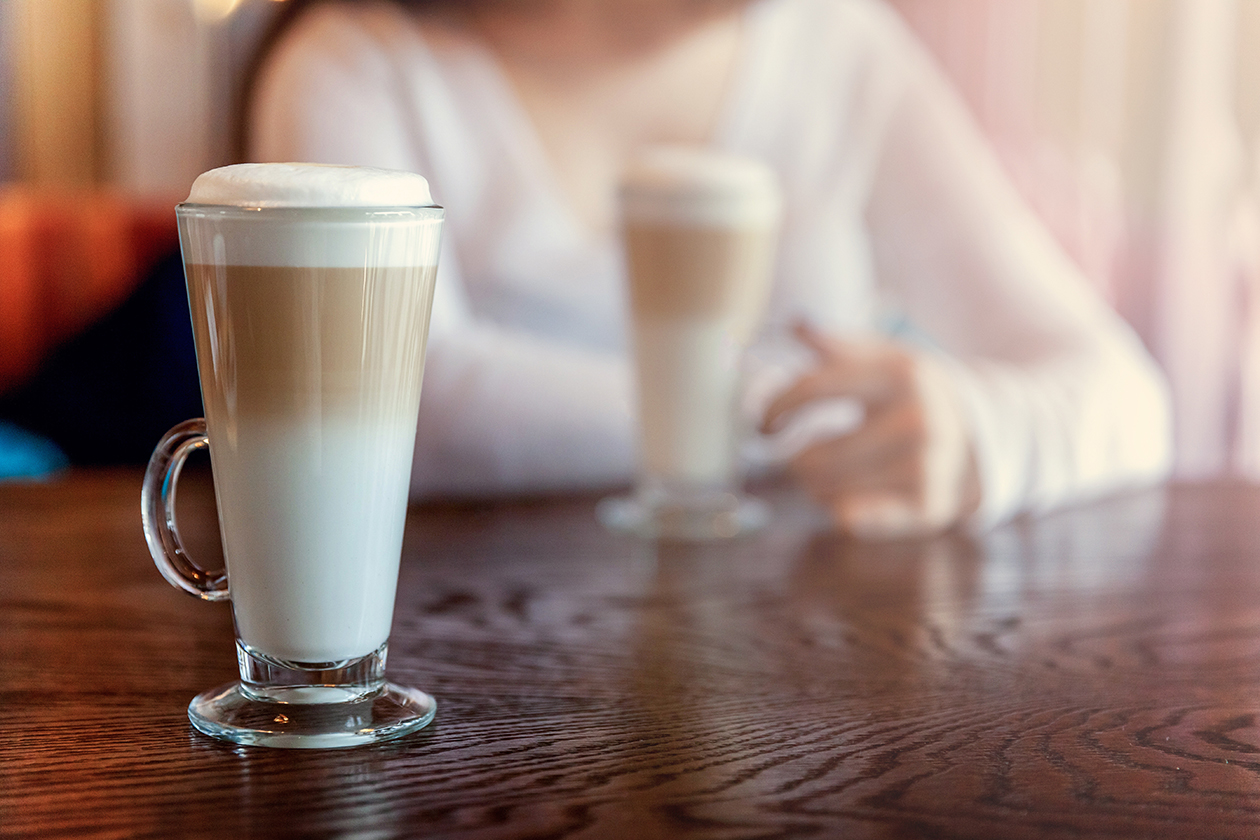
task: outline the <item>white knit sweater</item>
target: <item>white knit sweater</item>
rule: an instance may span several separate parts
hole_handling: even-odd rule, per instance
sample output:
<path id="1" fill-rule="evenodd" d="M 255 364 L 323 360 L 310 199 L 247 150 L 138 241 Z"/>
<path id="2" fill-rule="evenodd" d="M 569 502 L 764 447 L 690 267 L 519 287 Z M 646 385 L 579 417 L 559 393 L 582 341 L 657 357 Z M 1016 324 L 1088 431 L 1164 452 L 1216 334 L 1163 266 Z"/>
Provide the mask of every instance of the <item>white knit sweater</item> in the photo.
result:
<path id="1" fill-rule="evenodd" d="M 983 496 L 981 524 L 1164 476 L 1170 460 L 1170 420 L 1164 381 L 1134 335 L 1104 304 L 1019 200 L 953 93 L 893 13 L 873 0 L 762 0 L 747 7 L 739 64 L 712 144 L 765 159 L 778 172 L 786 197 L 786 217 L 767 326 L 770 338 L 799 316 L 835 332 L 892 329 L 946 360 L 975 433 Z M 278 46 L 262 75 L 253 117 L 255 158 L 371 165 L 422 172 L 448 215 L 411 486 L 415 495 L 530 491 L 608 485 L 629 481 L 634 469 L 634 423 L 624 324 L 623 271 L 617 241 L 585 231 L 559 192 L 534 127 L 490 52 L 482 49 L 431 50 L 417 21 L 393 3 L 326 5 L 305 16 Z"/>

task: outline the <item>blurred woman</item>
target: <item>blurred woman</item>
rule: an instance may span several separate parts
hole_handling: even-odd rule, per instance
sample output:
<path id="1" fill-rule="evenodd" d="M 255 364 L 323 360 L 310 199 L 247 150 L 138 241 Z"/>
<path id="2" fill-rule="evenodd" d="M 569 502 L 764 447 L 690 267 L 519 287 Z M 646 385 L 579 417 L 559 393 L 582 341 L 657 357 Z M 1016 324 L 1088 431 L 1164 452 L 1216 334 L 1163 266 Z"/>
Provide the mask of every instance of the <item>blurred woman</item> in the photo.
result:
<path id="1" fill-rule="evenodd" d="M 769 342 L 790 332 L 813 356 L 808 368 L 776 371 L 784 386 L 753 408 L 764 431 L 778 430 L 819 400 L 860 400 L 865 418 L 858 427 L 816 435 L 790 458 L 792 471 L 846 531 L 874 538 L 931 532 L 965 521 L 986 523 L 1164 476 L 1169 464 L 1169 418 L 1164 382 L 1132 332 L 1108 309 L 1017 198 L 952 92 L 891 11 L 874 0 L 470 0 L 464 2 L 310 1 L 293 5 L 257 72 L 249 114 L 249 158 L 359 164 L 421 172 L 447 210 L 448 230 L 439 276 L 413 478 L 416 495 L 530 491 L 623 484 L 634 470 L 634 428 L 615 202 L 617 175 L 636 148 L 659 142 L 698 144 L 758 157 L 777 171 L 787 208 L 765 332 Z"/>

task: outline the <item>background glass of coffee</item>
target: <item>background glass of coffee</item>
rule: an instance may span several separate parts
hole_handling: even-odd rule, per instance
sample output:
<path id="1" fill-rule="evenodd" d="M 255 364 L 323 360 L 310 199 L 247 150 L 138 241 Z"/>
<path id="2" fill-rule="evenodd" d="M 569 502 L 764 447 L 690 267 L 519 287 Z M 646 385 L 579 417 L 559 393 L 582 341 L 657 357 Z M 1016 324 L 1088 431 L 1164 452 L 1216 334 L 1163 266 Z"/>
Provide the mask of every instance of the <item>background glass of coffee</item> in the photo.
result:
<path id="1" fill-rule="evenodd" d="M 756 160 L 710 150 L 682 147 L 652 147 L 635 156 L 622 181 L 620 197 L 627 266 L 640 433 L 640 470 L 635 492 L 631 497 L 604 500 L 598 510 L 602 522 L 615 529 L 664 538 L 707 539 L 730 537 L 761 527 L 767 519 L 764 504 L 741 494 L 742 470 L 737 454 L 740 436 L 737 407 L 743 352 L 758 329 L 769 290 L 782 202 L 772 170 Z"/>
<path id="2" fill-rule="evenodd" d="M 384 672 L 395 595 L 443 210 L 431 205 L 427 184 L 419 175 L 352 168 L 264 164 L 229 167 L 202 175 L 177 214 L 206 418 L 188 421 L 167 433 L 155 451 L 144 482 L 142 506 L 146 536 L 158 567 L 173 584 L 209 601 L 231 598 L 241 680 L 204 693 L 189 705 L 190 720 L 199 731 L 231 742 L 286 747 L 339 747 L 396 737 L 430 722 L 436 703 L 425 693 L 386 682 Z M 187 559 L 176 529 L 174 499 L 180 469 L 190 451 L 209 446 L 226 564 L 225 573 L 207 573 Z"/>

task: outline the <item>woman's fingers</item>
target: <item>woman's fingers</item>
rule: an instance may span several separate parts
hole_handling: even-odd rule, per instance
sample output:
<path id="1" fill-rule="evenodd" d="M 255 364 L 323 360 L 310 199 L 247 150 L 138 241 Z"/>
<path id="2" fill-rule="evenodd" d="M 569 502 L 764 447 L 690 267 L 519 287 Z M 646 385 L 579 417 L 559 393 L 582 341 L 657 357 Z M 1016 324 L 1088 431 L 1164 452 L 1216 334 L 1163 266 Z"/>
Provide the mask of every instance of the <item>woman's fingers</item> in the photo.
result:
<path id="1" fill-rule="evenodd" d="M 924 514 L 921 506 L 899 494 L 874 492 L 857 496 L 842 497 L 834 500 L 830 512 L 833 520 L 841 531 L 865 540 L 887 540 L 926 536 L 941 531 L 944 523 L 934 522 Z"/>
<path id="2" fill-rule="evenodd" d="M 921 461 L 925 444 L 923 419 L 914 404 L 899 404 L 894 407 L 870 415 L 862 426 L 848 434 L 815 442 L 801 451 L 792 459 L 792 470 L 805 487 L 822 502 L 839 493 L 875 489 L 893 489 L 903 492 L 913 491 L 922 468 Z"/>
<path id="3" fill-rule="evenodd" d="M 814 352 L 819 359 L 826 359 L 834 352 L 843 352 L 843 341 L 819 330 L 806 321 L 797 321 L 792 328 L 793 335 L 800 343 Z"/>
<path id="4" fill-rule="evenodd" d="M 847 439 L 823 442 L 801 453 L 793 463 L 793 473 L 828 512 L 839 530 L 864 539 L 893 539 L 929 533 L 947 524 L 936 520 L 928 503 L 924 466 L 924 444 L 911 435 L 897 435 L 891 431 L 884 439 L 860 446 Z"/>
<path id="5" fill-rule="evenodd" d="M 818 357 L 818 366 L 801 377 L 770 403 L 763 420 L 763 431 L 775 432 L 788 425 L 796 412 L 819 399 L 858 398 L 866 408 L 866 421 L 852 432 L 812 443 L 792 458 L 792 470 L 805 488 L 828 510 L 839 529 L 864 538 L 885 539 L 927 534 L 947 528 L 975 510 L 979 503 L 979 491 L 969 429 L 947 370 L 933 359 L 889 341 L 856 341 L 834 338 L 801 323 L 795 330 L 797 339 Z"/>
<path id="6" fill-rule="evenodd" d="M 819 366 L 803 375 L 770 403 L 763 418 L 762 431 L 768 433 L 779 431 L 789 422 L 791 415 L 809 403 L 829 398 L 855 398 L 871 408 L 903 398 L 908 390 L 913 388 L 913 361 L 905 351 L 889 343 L 869 341 L 844 341 L 819 334 L 810 327 L 798 327 L 798 337 L 819 356 Z"/>

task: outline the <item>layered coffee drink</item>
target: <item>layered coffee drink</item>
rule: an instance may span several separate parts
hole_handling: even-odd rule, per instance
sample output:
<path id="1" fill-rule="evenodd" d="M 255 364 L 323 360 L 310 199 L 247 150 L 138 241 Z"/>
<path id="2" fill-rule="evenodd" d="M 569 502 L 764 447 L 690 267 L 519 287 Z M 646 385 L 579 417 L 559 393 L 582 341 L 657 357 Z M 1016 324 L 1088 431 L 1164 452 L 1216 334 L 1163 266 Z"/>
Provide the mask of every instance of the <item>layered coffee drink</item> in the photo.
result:
<path id="1" fill-rule="evenodd" d="M 163 435 L 150 459 L 141 492 L 142 525 L 154 562 L 168 582 L 200 598 L 232 601 L 240 680 L 200 693 L 188 706 L 189 721 L 202 733 L 237 744 L 308 748 L 344 747 L 396 738 L 430 723 L 437 701 L 422 691 L 384 679 L 403 534 L 428 330 L 444 210 L 432 204 L 426 179 L 413 173 L 308 164 L 240 164 L 201 174 L 176 212 L 206 417 L 182 422 Z M 188 556 L 176 525 L 175 489 L 189 453 L 209 447 L 226 569 L 210 572 Z"/>
<path id="2" fill-rule="evenodd" d="M 635 504 L 646 521 L 634 529 L 663 535 L 705 536 L 711 525 L 717 537 L 739 527 L 738 523 L 714 524 L 713 518 L 729 517 L 738 478 L 736 409 L 742 353 L 758 327 L 769 289 L 780 207 L 776 180 L 766 166 L 746 158 L 699 149 L 665 147 L 646 150 L 629 167 L 622 182 L 621 197 L 641 437 L 640 483 Z"/>
<path id="3" fill-rule="evenodd" d="M 206 173 L 194 186 L 188 204 L 215 206 L 185 240 L 186 270 L 227 567 L 239 639 L 251 649 L 288 662 L 331 662 L 370 654 L 387 640 L 392 614 L 436 265 L 436 243 L 415 240 L 412 213 L 375 213 L 366 221 L 361 203 L 422 206 L 431 203 L 423 179 L 391 178 L 388 185 L 365 180 L 360 170 L 304 166 L 289 188 L 302 190 L 301 201 L 322 206 L 286 208 L 285 170 L 269 169 Z M 267 194 L 269 220 L 261 225 L 256 211 L 223 209 L 256 201 L 254 190 Z M 437 237 L 440 218 L 427 237 Z"/>
<path id="4" fill-rule="evenodd" d="M 199 360 L 227 562 L 238 629 L 245 644 L 279 658 L 305 662 L 335 661 L 368 654 L 383 644 L 389 634 L 420 392 L 434 266 L 384 266 L 371 271 L 350 267 L 231 266 L 219 276 L 211 265 L 188 265 L 189 289 L 200 303 L 191 310 L 198 344 L 221 351 Z"/>

